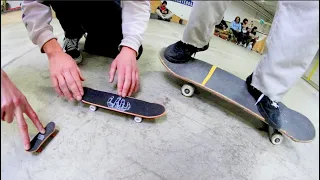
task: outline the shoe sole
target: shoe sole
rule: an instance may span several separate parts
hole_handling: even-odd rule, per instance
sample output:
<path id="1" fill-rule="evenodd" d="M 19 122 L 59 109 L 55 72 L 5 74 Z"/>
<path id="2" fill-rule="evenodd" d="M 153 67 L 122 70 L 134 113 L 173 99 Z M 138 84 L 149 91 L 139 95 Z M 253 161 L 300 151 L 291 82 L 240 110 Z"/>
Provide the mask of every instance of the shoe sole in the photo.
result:
<path id="1" fill-rule="evenodd" d="M 74 61 L 77 63 L 75 64 L 80 64 L 83 60 L 83 58 L 80 52 L 80 56 L 76 58 L 74 58 Z"/>

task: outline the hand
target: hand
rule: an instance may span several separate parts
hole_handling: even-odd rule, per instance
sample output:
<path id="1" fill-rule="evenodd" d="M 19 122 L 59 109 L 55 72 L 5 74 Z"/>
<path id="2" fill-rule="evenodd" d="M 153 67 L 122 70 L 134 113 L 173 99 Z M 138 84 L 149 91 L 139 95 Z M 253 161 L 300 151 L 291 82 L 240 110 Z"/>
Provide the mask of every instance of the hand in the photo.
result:
<path id="1" fill-rule="evenodd" d="M 81 81 L 85 81 L 77 65 L 70 55 L 69 55 L 62 51 L 58 51 L 50 54 L 48 54 L 49 62 L 49 68 L 51 76 L 51 80 L 56 92 L 61 96 L 65 97 L 71 101 L 71 100 L 75 99 L 79 101 L 81 100 L 84 93 Z"/>
<path id="2" fill-rule="evenodd" d="M 110 76 L 109 83 L 113 82 L 115 73 L 117 71 L 118 78 L 118 82 L 117 86 L 118 90 L 118 95 L 122 96 L 123 97 L 130 96 L 134 93 L 137 92 L 139 85 L 139 74 L 136 62 L 136 52 L 130 48 L 126 47 L 122 47 L 121 51 L 111 64 L 111 67 L 109 73 L 109 78 Z"/>
<path id="3" fill-rule="evenodd" d="M 5 122 L 10 123 L 13 121 L 14 115 L 17 119 L 17 122 L 19 129 L 24 145 L 25 150 L 29 150 L 30 148 L 30 141 L 28 131 L 28 127 L 25 119 L 23 115 L 23 113 L 27 114 L 27 115 L 32 121 L 35 126 L 38 130 L 40 132 L 45 134 L 45 130 L 38 117 L 28 102 L 26 98 L 11 81 L 4 71 L 1 71 L 1 117 L 2 121 L 7 121 Z"/>
<path id="4" fill-rule="evenodd" d="M 63 96 L 71 100 L 76 99 L 79 101 L 81 100 L 84 93 L 81 81 L 85 81 L 78 67 L 72 57 L 64 52 L 59 44 L 56 39 L 52 39 L 45 43 L 43 47 L 43 51 L 47 54 L 49 61 L 49 68 L 51 76 L 51 80 L 56 92 L 61 96 Z"/>

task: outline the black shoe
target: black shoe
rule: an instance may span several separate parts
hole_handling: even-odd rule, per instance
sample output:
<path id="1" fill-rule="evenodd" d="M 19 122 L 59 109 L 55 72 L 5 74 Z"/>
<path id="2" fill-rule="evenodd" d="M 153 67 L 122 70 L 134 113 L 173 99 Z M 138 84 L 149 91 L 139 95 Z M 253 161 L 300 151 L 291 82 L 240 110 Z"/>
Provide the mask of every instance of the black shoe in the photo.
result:
<path id="1" fill-rule="evenodd" d="M 209 42 L 208 44 L 203 47 L 204 48 L 198 48 L 198 51 L 196 52 L 205 51 L 209 48 Z"/>
<path id="2" fill-rule="evenodd" d="M 209 44 L 205 46 L 202 48 L 197 48 L 193 46 L 182 42 L 183 41 L 179 41 L 167 47 L 164 53 L 164 57 L 169 61 L 173 63 L 184 63 L 193 59 L 191 56 L 197 52 L 208 50 Z"/>
<path id="3" fill-rule="evenodd" d="M 251 74 L 251 75 L 247 77 L 246 82 L 248 92 L 252 95 L 255 100 L 257 101 L 262 94 L 262 92 L 255 88 L 251 85 L 252 79 L 252 75 L 254 74 Z"/>
<path id="4" fill-rule="evenodd" d="M 280 110 L 278 105 L 277 102 L 275 102 L 269 99 L 269 97 L 265 95 L 260 91 L 251 85 L 252 79 L 252 73 L 248 78 L 247 76 L 246 82 L 248 91 L 254 98 L 257 102 L 256 104 L 260 113 L 266 120 L 270 126 L 278 130 L 279 129 L 281 128 L 282 122 L 280 118 Z"/>
<path id="5" fill-rule="evenodd" d="M 70 39 L 65 37 L 63 41 L 63 47 L 64 51 L 68 54 L 74 59 L 77 64 L 81 63 L 83 59 L 81 54 L 78 48 L 78 43 L 80 39 Z"/>

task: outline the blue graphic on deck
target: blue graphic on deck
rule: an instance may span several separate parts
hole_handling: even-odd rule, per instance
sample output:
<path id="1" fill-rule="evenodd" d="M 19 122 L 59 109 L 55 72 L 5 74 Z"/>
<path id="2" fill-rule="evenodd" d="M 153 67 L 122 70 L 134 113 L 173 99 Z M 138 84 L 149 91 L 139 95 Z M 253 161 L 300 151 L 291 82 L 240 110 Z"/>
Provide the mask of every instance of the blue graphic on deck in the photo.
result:
<path id="1" fill-rule="evenodd" d="M 120 97 L 118 97 L 113 103 L 112 101 L 114 98 L 114 96 L 113 96 L 109 98 L 107 102 L 107 107 L 113 108 L 121 111 L 126 111 L 130 109 L 131 107 L 130 103 L 128 101 L 126 104 L 125 99 L 123 99 Z"/>
<path id="2" fill-rule="evenodd" d="M 173 0 L 171 1 L 176 2 L 180 4 L 186 5 L 192 7 L 193 7 L 193 3 L 192 0 Z"/>

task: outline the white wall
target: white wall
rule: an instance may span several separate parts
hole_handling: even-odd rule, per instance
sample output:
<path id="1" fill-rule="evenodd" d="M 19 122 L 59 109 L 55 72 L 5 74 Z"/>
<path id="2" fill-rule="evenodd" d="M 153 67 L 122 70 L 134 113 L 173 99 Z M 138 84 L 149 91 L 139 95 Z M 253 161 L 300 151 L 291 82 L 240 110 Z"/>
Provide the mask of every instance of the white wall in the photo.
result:
<path id="1" fill-rule="evenodd" d="M 8 5 L 9 3 L 10 8 L 15 8 L 20 6 L 20 3 L 22 3 L 22 1 L 18 1 L 12 0 L 14 1 L 9 1 L 7 0 Z"/>
<path id="2" fill-rule="evenodd" d="M 229 5 L 224 14 L 224 20 L 228 21 L 230 22 L 234 20 L 236 16 L 240 16 L 241 22 L 244 18 L 248 18 L 249 22 L 254 21 L 254 26 L 258 26 L 258 31 L 260 31 L 266 34 L 268 34 L 271 26 L 272 25 L 265 20 L 264 16 L 254 9 L 250 7 L 244 3 L 240 1 L 232 1 Z M 187 20 L 189 19 L 189 16 L 191 12 L 192 4 L 190 4 L 191 0 L 174 0 L 172 1 L 167 1 L 168 3 L 167 7 L 175 14 L 181 18 Z M 263 19 L 267 22 L 263 25 L 260 25 L 259 20 Z"/>
<path id="3" fill-rule="evenodd" d="M 174 0 L 172 1 L 167 1 L 167 8 L 173 13 L 182 19 L 188 20 L 192 9 L 193 3 L 191 0 Z"/>
<path id="4" fill-rule="evenodd" d="M 8 5 L 9 3 L 10 8 L 15 8 L 20 6 L 20 3 L 22 3 L 22 1 L 13 0 L 9 1 L 11 0 L 7 0 Z"/>
<path id="5" fill-rule="evenodd" d="M 240 1 L 232 1 L 228 7 L 224 15 L 224 19 L 230 22 L 234 20 L 236 16 L 239 16 L 241 18 L 241 22 L 244 18 L 251 19 L 264 19 L 262 15 L 261 15 L 255 10 L 247 6 L 247 5 Z"/>
<path id="6" fill-rule="evenodd" d="M 248 6 L 242 2 L 240 1 L 232 1 L 230 5 L 228 7 L 224 15 L 224 20 L 228 21 L 230 22 L 234 20 L 236 16 L 239 16 L 241 20 L 241 21 L 245 18 L 246 18 L 249 20 L 249 24 L 252 20 L 254 26 L 257 26 L 258 30 L 258 31 L 268 34 L 271 27 L 271 22 L 265 19 L 265 17 L 257 11 Z M 263 24 L 262 26 L 259 22 L 260 19 L 263 19 L 265 22 L 264 26 Z"/>

